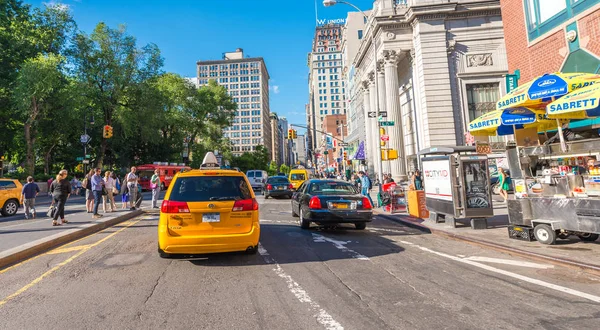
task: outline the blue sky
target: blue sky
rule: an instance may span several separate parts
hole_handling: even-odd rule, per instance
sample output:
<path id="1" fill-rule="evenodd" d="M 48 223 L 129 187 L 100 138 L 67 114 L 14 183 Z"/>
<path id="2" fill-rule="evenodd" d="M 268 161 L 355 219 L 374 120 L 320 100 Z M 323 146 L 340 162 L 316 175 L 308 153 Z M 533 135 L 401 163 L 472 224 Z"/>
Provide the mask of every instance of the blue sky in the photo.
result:
<path id="1" fill-rule="evenodd" d="M 244 49 L 246 55 L 264 57 L 271 79 L 271 110 L 287 118 L 292 124 L 305 124 L 304 106 L 308 100 L 307 75 L 307 55 L 310 51 L 315 25 L 315 0 L 309 0 L 144 0 L 95 0 L 23 1 L 38 6 L 45 2 L 62 3 L 69 7 L 80 29 L 89 34 L 98 22 L 103 21 L 113 28 L 122 23 L 126 25 L 129 33 L 137 38 L 139 45 L 154 43 L 158 45 L 165 60 L 165 70 L 189 77 L 196 76 L 195 63 L 199 60 L 220 59 L 223 52 L 232 51 L 239 47 Z M 319 19 L 345 18 L 352 8 L 341 4 L 325 8 L 321 0 L 317 0 Z M 372 0 L 353 0 L 354 4 L 364 10 L 372 8 Z"/>

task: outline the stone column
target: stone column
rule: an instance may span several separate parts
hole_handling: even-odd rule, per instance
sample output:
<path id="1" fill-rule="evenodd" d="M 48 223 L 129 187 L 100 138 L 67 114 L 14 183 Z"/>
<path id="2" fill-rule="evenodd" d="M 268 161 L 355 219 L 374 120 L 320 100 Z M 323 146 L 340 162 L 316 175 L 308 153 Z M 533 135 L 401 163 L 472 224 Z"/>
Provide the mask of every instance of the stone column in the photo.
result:
<path id="1" fill-rule="evenodd" d="M 370 83 L 368 80 L 362 81 L 363 93 L 363 103 L 365 123 L 365 139 L 364 143 L 365 151 L 365 159 L 367 163 L 369 172 L 373 170 L 374 166 L 370 160 L 372 155 L 372 150 L 368 147 L 371 146 L 373 138 L 371 127 L 369 124 L 370 120 L 368 114 L 371 110 L 370 89 L 369 87 Z"/>
<path id="2" fill-rule="evenodd" d="M 401 181 L 406 179 L 406 170 L 405 166 L 406 162 L 401 108 L 399 102 L 399 91 L 397 66 L 400 54 L 393 50 L 385 50 L 383 54 L 385 62 L 385 74 L 386 108 L 388 116 L 387 120 L 395 122 L 394 126 L 388 128 L 390 138 L 389 143 L 390 148 L 398 151 L 398 159 L 391 162 L 392 175 L 395 181 Z"/>
<path id="3" fill-rule="evenodd" d="M 372 164 L 372 172 L 369 172 L 373 174 L 377 171 L 378 152 L 377 145 L 377 118 L 367 118 L 365 124 L 370 127 L 371 136 L 370 143 L 367 147 L 369 151 L 368 155 L 369 159 L 369 163 Z M 368 75 L 369 84 L 370 104 L 370 110 L 376 112 L 377 108 L 376 101 L 377 93 L 375 83 L 375 73 L 371 71 Z"/>
<path id="4" fill-rule="evenodd" d="M 386 111 L 386 97 L 387 99 L 386 90 L 386 79 L 384 73 L 384 60 L 379 60 L 376 65 L 377 69 L 377 85 L 379 103 L 379 107 L 378 111 Z M 375 138 L 376 136 L 375 147 L 379 153 L 379 145 L 381 141 L 379 138 L 379 126 L 376 120 L 376 125 Z M 385 163 L 382 164 L 382 172 L 385 173 L 390 172 Z M 377 153 L 377 162 L 381 158 L 381 154 Z"/>

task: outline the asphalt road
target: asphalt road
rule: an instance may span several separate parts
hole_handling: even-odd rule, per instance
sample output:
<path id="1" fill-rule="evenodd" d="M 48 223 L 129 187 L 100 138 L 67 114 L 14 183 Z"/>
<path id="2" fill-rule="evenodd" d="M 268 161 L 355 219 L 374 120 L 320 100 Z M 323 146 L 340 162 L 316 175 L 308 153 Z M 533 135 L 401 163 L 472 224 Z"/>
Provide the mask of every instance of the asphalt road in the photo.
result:
<path id="1" fill-rule="evenodd" d="M 261 207 L 261 249 L 257 255 L 232 254 L 166 259 L 158 258 L 156 232 L 157 216 L 146 215 L 49 252 L 0 272 L 0 329 L 348 329 L 557 329 L 596 328 L 600 317 L 600 277 L 517 257 L 420 232 L 388 220 L 377 219 L 362 232 L 350 226 L 333 230 L 313 227 L 309 230 L 301 230 L 290 213 L 289 200 L 264 200 L 259 196 Z"/>

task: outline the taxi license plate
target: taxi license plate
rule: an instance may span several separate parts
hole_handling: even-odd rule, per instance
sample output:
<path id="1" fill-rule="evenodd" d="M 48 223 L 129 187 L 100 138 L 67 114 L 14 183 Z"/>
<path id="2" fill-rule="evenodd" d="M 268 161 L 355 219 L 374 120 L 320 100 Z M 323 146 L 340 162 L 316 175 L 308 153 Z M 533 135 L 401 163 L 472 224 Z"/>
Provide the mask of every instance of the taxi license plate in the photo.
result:
<path id="1" fill-rule="evenodd" d="M 334 203 L 332 204 L 333 208 L 338 209 L 348 209 L 348 204 L 344 203 Z"/>
<path id="2" fill-rule="evenodd" d="M 220 213 L 204 213 L 203 216 L 203 222 L 220 222 Z"/>

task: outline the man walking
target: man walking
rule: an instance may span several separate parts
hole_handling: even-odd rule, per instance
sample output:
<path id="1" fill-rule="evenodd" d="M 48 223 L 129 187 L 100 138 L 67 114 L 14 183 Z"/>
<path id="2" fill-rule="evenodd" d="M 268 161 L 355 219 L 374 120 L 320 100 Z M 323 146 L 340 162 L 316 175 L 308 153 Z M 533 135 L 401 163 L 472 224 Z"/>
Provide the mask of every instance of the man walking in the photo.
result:
<path id="1" fill-rule="evenodd" d="M 23 204 L 25 209 L 25 218 L 29 220 L 29 214 L 31 210 L 32 218 L 36 218 L 35 199 L 40 191 L 40 190 L 36 183 L 34 183 L 34 178 L 31 176 L 27 176 L 27 183 L 23 186 L 22 191 L 21 200 L 21 204 Z"/>
<path id="2" fill-rule="evenodd" d="M 92 191 L 94 199 L 93 214 L 93 218 L 99 218 L 103 216 L 98 213 L 98 208 L 102 200 L 102 194 L 105 183 L 101 175 L 101 168 L 96 168 L 94 174 L 91 179 Z"/>
<path id="3" fill-rule="evenodd" d="M 152 207 L 154 208 L 158 208 L 157 204 L 159 197 L 160 191 L 161 189 L 160 184 L 159 169 L 155 169 L 153 176 L 151 178 L 151 184 L 150 184 L 152 191 Z"/>
<path id="4" fill-rule="evenodd" d="M 371 187 L 371 182 L 369 177 L 362 171 L 359 172 L 359 173 L 361 185 L 361 194 L 365 196 L 370 200 L 372 206 L 373 205 L 374 206 L 372 199 L 370 195 L 369 191 Z"/>
<path id="5" fill-rule="evenodd" d="M 131 167 L 131 172 L 127 174 L 126 179 L 128 189 L 129 193 L 130 206 L 131 206 L 130 210 L 135 210 L 135 204 L 137 200 L 138 187 L 138 176 L 134 173 L 136 173 L 136 167 Z"/>

